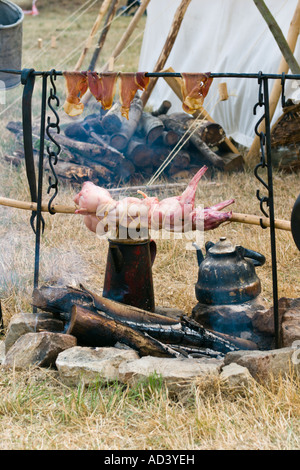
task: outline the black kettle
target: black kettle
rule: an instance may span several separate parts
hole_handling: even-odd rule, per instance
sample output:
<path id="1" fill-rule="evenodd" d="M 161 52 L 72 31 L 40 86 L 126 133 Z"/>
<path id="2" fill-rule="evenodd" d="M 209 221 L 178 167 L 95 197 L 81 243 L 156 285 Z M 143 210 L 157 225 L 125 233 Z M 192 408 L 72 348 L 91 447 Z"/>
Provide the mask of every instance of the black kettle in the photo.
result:
<path id="1" fill-rule="evenodd" d="M 238 304 L 246 302 L 253 299 L 259 295 L 261 291 L 261 283 L 255 271 L 255 266 L 262 266 L 265 262 L 265 256 L 259 253 L 245 248 L 241 246 L 234 246 L 225 237 L 221 237 L 218 243 L 207 242 L 205 245 L 206 251 L 205 258 L 200 248 L 195 243 L 199 268 L 198 275 L 198 281 L 195 286 L 196 297 L 199 302 L 205 304 Z"/>

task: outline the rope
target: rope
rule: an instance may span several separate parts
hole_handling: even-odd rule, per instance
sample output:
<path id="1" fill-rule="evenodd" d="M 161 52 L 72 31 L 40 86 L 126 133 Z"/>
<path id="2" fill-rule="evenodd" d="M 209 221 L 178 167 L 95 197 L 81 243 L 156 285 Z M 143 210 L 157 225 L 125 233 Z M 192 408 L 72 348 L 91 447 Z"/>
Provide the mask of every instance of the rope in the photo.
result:
<path id="1" fill-rule="evenodd" d="M 97 0 L 88 0 L 84 5 L 88 4 L 90 2 L 92 3 L 80 14 L 67 26 L 56 36 L 56 40 L 57 39 L 61 36 L 75 23 L 91 8 L 99 1 Z M 40 52 L 36 57 L 35 55 L 35 60 L 37 59 L 47 52 L 49 48 L 49 45 L 51 45 L 51 40 Z M 65 19 L 61 24 L 62 24 L 71 18 L 77 12 L 74 12 L 74 13 Z M 80 10 L 83 6 L 81 7 L 76 11 L 80 11 Z M 55 30 L 56 30 L 60 27 L 58 26 L 57 26 Z M 34 47 L 30 49 L 30 50 L 34 48 Z"/>

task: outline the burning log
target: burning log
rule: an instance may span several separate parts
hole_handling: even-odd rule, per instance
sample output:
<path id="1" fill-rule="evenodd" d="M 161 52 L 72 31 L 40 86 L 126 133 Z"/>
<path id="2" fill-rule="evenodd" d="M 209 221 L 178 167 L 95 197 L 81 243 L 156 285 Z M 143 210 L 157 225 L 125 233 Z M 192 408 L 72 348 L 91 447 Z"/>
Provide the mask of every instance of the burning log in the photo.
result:
<path id="1" fill-rule="evenodd" d="M 95 313 L 79 306 L 73 305 L 71 313 L 71 318 L 70 323 L 67 329 L 66 334 L 72 335 L 76 337 L 79 344 L 86 346 L 100 347 L 107 346 L 114 346 L 117 342 L 121 342 L 138 351 L 141 356 L 175 357 L 179 355 L 169 347 L 163 344 L 146 334 L 138 331 L 130 327 L 99 312 Z"/>
<path id="2" fill-rule="evenodd" d="M 67 333 L 76 336 L 79 341 L 87 345 L 95 346 L 106 345 L 120 341 L 124 342 L 132 347 L 141 347 L 141 354 L 152 349 L 151 355 L 173 354 L 172 349 L 165 348 L 166 345 L 188 346 L 198 348 L 208 348 L 223 354 L 238 349 L 253 349 L 253 343 L 239 338 L 230 337 L 220 333 L 216 333 L 206 329 L 193 320 L 185 317 L 180 320 L 150 312 L 114 301 L 95 294 L 81 286 L 82 289 L 50 287 L 45 286 L 34 290 L 33 295 L 33 305 L 38 308 L 54 314 L 63 315 L 67 324 Z M 142 335 L 146 335 L 146 340 L 142 339 Z M 134 334 L 132 330 L 139 334 Z"/>

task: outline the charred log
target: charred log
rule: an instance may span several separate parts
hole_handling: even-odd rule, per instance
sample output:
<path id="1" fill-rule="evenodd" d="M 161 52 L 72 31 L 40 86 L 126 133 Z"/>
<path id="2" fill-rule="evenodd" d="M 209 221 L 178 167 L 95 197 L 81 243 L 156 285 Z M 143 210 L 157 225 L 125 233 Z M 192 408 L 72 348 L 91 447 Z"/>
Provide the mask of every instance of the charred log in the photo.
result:
<path id="1" fill-rule="evenodd" d="M 97 347 L 98 346 L 114 346 L 117 342 L 121 342 L 134 349 L 142 356 L 177 357 L 179 353 L 144 333 L 142 333 L 114 319 L 108 317 L 104 314 L 100 312 L 94 312 L 78 306 L 74 305 L 71 311 L 71 318 L 66 333 L 76 337 L 80 345 Z"/>

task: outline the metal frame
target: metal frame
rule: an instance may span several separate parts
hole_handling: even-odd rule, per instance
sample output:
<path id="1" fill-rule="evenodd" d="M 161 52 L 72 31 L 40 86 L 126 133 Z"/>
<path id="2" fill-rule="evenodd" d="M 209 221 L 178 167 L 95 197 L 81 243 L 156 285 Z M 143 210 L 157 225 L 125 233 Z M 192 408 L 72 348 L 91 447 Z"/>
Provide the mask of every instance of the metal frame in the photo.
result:
<path id="1" fill-rule="evenodd" d="M 258 101 L 253 110 L 255 116 L 258 107 L 263 108 L 264 113 L 255 126 L 255 133 L 260 137 L 261 158 L 254 170 L 254 175 L 268 193 L 262 197 L 258 188 L 256 195 L 260 203 L 260 209 L 264 216 L 270 219 L 270 235 L 272 270 L 275 347 L 279 348 L 281 344 L 278 307 L 278 290 L 275 225 L 273 184 L 270 119 L 269 100 L 269 80 L 280 79 L 282 88 L 282 105 L 285 105 L 284 88 L 285 80 L 300 80 L 300 75 L 279 74 L 266 74 L 260 72 L 256 73 L 211 73 L 211 78 L 226 78 L 257 79 L 259 88 Z M 54 167 L 58 160 L 58 156 L 61 149 L 49 129 L 55 129 L 59 134 L 59 117 L 53 105 L 59 107 L 59 99 L 56 94 L 55 80 L 57 76 L 62 76 L 63 72 L 54 70 L 48 71 L 31 71 L 32 75 L 42 77 L 42 90 L 40 140 L 37 198 L 36 225 L 34 229 L 36 238 L 35 245 L 34 288 L 38 287 L 41 239 L 41 233 L 44 228 L 41 209 L 42 205 L 43 178 L 45 149 L 45 131 L 56 149 L 51 149 L 51 144 L 47 146 L 48 159 L 52 174 L 49 178 L 48 194 L 54 191 L 48 203 L 48 210 L 52 215 L 51 205 L 58 192 L 58 181 Z M 161 73 L 147 73 L 147 77 L 181 77 L 180 73 L 163 72 Z M 56 119 L 52 122 L 50 117 L 47 118 L 47 128 L 46 123 L 47 104 Z M 14 74 L 22 74 L 22 70 L 0 70 L 0 72 Z M 267 170 L 267 183 L 259 174 L 259 170 Z M 263 120 L 265 124 L 265 132 L 259 132 L 259 125 Z M 50 79 L 51 87 L 47 103 L 47 89 L 48 79 Z M 263 224 L 261 219 L 262 230 L 267 228 Z"/>

